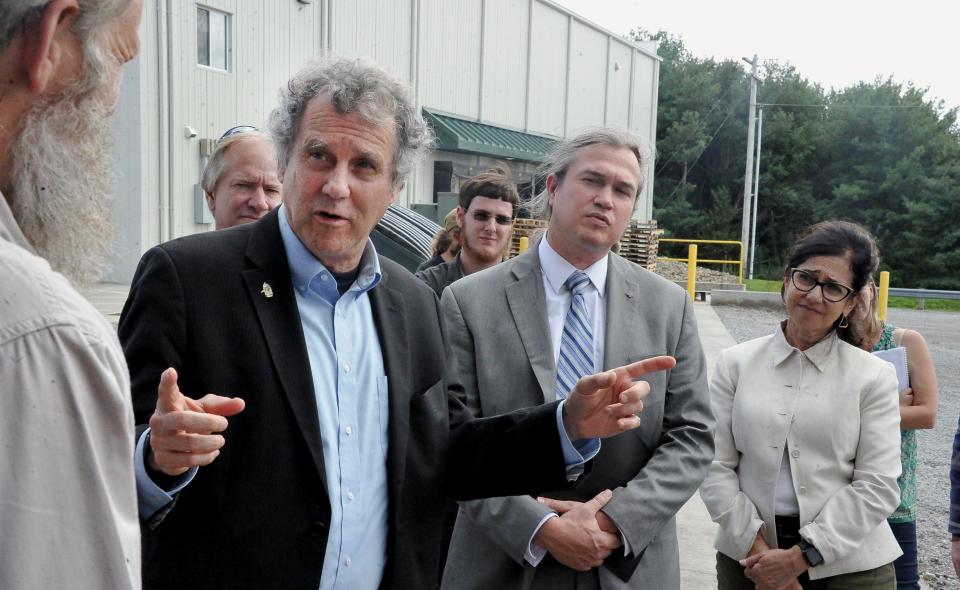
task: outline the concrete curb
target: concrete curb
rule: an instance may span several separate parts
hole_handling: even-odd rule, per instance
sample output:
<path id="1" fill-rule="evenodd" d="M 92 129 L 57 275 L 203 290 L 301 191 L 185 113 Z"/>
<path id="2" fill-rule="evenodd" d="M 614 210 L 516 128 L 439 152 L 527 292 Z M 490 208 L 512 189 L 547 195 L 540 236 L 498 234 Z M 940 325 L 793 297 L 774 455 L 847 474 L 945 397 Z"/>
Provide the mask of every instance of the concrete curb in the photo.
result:
<path id="1" fill-rule="evenodd" d="M 720 290 L 712 290 L 710 299 L 711 305 L 734 305 L 746 307 L 759 307 L 775 309 L 782 309 L 783 305 L 780 293 L 775 293 L 744 291 Z"/>

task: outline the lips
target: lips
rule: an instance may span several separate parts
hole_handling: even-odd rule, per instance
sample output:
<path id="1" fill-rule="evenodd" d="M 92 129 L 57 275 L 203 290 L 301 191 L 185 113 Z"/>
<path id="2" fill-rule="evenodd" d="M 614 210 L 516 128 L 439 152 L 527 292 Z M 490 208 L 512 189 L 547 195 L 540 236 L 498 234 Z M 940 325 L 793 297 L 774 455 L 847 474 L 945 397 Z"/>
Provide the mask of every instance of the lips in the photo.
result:
<path id="1" fill-rule="evenodd" d="M 588 213 L 586 217 L 589 219 L 593 219 L 602 224 L 608 226 L 612 225 L 612 221 L 606 216 L 600 213 Z"/>
<path id="2" fill-rule="evenodd" d="M 819 310 L 813 308 L 807 305 L 802 304 L 798 303 L 797 306 L 798 307 L 807 311 L 813 313 L 820 315 L 822 315 L 823 312 Z"/>
<path id="3" fill-rule="evenodd" d="M 316 217 L 325 222 L 330 223 L 346 222 L 347 218 L 344 217 L 331 212 L 323 211 L 316 211 L 312 214 Z"/>

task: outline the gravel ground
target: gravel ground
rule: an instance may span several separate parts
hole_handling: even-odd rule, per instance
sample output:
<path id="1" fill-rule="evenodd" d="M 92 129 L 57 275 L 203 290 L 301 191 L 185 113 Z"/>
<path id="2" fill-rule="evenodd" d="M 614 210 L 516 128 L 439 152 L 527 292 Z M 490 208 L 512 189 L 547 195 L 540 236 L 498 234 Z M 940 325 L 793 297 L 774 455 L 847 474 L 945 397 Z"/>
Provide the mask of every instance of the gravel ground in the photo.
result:
<path id="1" fill-rule="evenodd" d="M 714 267 L 710 267 L 698 265 L 696 269 L 697 279 L 698 282 L 705 282 L 735 285 L 738 283 L 738 277 L 734 274 L 725 273 L 717 270 Z M 656 273 L 673 281 L 687 281 L 688 264 L 684 262 L 657 260 Z"/>
<path id="2" fill-rule="evenodd" d="M 912 328 L 923 334 L 929 346 L 936 367 L 939 384 L 939 404 L 936 428 L 919 432 L 918 488 L 919 506 L 918 529 L 919 568 L 926 587 L 932 589 L 960 588 L 950 560 L 950 541 L 946 529 L 949 511 L 949 472 L 953 436 L 956 430 L 960 411 L 960 313 L 890 309 L 889 320 L 899 327 Z M 713 307 L 732 336 L 738 342 L 769 334 L 785 315 L 782 311 L 731 306 Z"/>

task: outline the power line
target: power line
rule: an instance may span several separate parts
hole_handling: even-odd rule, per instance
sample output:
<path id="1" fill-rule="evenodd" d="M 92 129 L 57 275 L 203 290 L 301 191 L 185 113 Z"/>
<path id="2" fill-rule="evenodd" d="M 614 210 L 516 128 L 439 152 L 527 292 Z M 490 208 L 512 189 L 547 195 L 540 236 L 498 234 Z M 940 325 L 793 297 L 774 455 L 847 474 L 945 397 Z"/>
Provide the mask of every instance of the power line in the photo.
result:
<path id="1" fill-rule="evenodd" d="M 707 149 L 712 143 L 732 113 L 732 108 L 721 122 L 707 143 L 691 164 L 687 171 L 689 173 L 693 169 Z M 668 196 L 660 207 L 661 208 L 665 207 L 671 203 L 674 196 L 681 186 L 685 185 L 681 183 L 678 183 L 674 190 Z"/>
<path id="2" fill-rule="evenodd" d="M 717 107 L 721 105 L 734 88 L 732 83 L 720 98 L 716 99 L 711 107 L 699 124 L 681 143 L 683 145 L 687 144 L 700 130 L 708 124 L 708 120 Z M 663 162 L 655 173 L 655 177 L 661 174 L 666 167 L 668 165 L 674 161 L 674 157 L 682 151 L 683 147 L 678 147 L 671 156 Z"/>
<path id="3" fill-rule="evenodd" d="M 829 109 L 836 108 L 853 108 L 876 109 L 905 109 L 928 108 L 928 105 L 870 105 L 848 104 L 814 104 L 792 103 L 757 103 L 757 106 L 764 107 L 781 107 L 804 108 L 825 108 Z"/>

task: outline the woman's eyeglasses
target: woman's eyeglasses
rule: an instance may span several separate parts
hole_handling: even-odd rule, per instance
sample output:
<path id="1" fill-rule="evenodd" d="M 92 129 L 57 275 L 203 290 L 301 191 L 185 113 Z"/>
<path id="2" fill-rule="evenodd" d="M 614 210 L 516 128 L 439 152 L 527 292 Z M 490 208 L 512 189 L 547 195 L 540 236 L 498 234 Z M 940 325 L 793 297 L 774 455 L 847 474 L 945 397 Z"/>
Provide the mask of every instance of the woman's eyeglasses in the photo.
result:
<path id="1" fill-rule="evenodd" d="M 839 283 L 831 281 L 821 282 L 813 274 L 801 269 L 791 268 L 791 279 L 795 288 L 802 292 L 810 292 L 819 285 L 824 298 L 828 301 L 833 302 L 838 302 L 842 301 L 854 293 L 853 289 Z"/>

